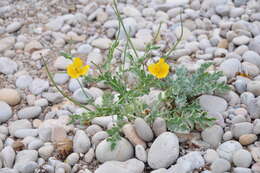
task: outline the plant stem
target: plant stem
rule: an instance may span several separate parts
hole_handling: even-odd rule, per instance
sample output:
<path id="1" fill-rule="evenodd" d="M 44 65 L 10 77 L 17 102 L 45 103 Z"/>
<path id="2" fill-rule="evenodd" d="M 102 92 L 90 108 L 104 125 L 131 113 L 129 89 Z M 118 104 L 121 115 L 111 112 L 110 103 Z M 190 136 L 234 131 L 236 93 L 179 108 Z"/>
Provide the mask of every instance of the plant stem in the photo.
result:
<path id="1" fill-rule="evenodd" d="M 182 15 L 181 14 L 183 13 L 180 13 L 180 17 L 181 27 L 181 34 L 179 38 L 178 38 L 176 43 L 174 45 L 166 55 L 165 58 L 168 58 L 170 55 L 176 48 L 182 39 L 183 35 L 183 26 Z"/>
<path id="2" fill-rule="evenodd" d="M 89 97 L 85 91 L 83 86 L 78 78 L 76 79 L 79 84 L 82 91 L 86 98 L 87 100 Z"/>
<path id="3" fill-rule="evenodd" d="M 88 111 L 92 111 L 91 110 L 80 103 L 73 99 L 67 95 L 58 87 L 51 74 L 49 70 L 46 62 L 43 57 L 41 58 L 44 64 L 44 66 L 47 72 L 48 77 L 49 77 L 51 82 L 58 91 L 58 92 L 64 96 L 66 98 L 72 102 L 76 105 L 81 106 L 79 107 L 83 108 Z"/>

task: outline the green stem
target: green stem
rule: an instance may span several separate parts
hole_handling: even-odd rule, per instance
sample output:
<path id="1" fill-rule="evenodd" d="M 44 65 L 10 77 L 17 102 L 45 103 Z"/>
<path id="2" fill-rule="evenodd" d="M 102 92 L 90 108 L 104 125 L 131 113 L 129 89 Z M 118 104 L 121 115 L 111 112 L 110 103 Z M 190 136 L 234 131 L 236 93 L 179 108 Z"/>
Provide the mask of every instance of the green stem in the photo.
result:
<path id="1" fill-rule="evenodd" d="M 82 91 L 86 98 L 86 99 L 89 98 L 89 97 L 85 91 L 83 86 L 78 78 L 76 79 L 79 84 Z"/>
<path id="2" fill-rule="evenodd" d="M 166 55 L 165 58 L 168 58 L 170 55 L 176 48 L 181 41 L 183 36 L 183 26 L 182 15 L 181 14 L 183 13 L 180 13 L 180 17 L 181 27 L 181 36 L 178 38 L 176 43 L 175 44 Z"/>
<path id="3" fill-rule="evenodd" d="M 138 55 L 136 50 L 130 38 L 130 36 L 125 27 L 121 16 L 119 10 L 118 11 L 116 0 L 113 0 L 114 8 L 114 10 L 120 24 L 121 24 L 124 31 L 126 35 L 130 45 L 132 48 L 136 57 L 137 59 L 138 57 Z"/>
<path id="4" fill-rule="evenodd" d="M 88 111 L 92 111 L 91 110 L 80 103 L 73 99 L 67 95 L 58 87 L 51 74 L 49 70 L 46 62 L 43 57 L 41 58 L 44 64 L 44 66 L 47 72 L 47 74 L 51 82 L 58 91 L 58 92 L 64 96 L 66 98 L 72 102 L 76 105 L 81 106 L 79 107 L 83 108 Z"/>

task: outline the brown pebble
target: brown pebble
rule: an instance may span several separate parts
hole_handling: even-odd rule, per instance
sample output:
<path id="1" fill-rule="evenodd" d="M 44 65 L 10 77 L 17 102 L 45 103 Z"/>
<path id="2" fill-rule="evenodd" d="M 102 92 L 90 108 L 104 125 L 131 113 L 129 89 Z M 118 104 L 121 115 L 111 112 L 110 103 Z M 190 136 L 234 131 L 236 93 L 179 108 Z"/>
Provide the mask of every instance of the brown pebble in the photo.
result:
<path id="1" fill-rule="evenodd" d="M 25 147 L 25 145 L 20 141 L 16 141 L 12 144 L 12 148 L 16 151 L 20 151 L 24 149 Z"/>
<path id="2" fill-rule="evenodd" d="M 239 137 L 239 142 L 243 145 L 247 145 L 251 144 L 257 140 L 257 136 L 254 134 L 245 134 Z"/>
<path id="3" fill-rule="evenodd" d="M 146 144 L 137 134 L 133 126 L 134 125 L 129 124 L 125 124 L 127 125 L 124 125 L 122 129 L 124 134 L 125 134 L 126 138 L 134 145 L 139 145 L 137 144 L 141 145 L 145 148 L 146 148 Z"/>

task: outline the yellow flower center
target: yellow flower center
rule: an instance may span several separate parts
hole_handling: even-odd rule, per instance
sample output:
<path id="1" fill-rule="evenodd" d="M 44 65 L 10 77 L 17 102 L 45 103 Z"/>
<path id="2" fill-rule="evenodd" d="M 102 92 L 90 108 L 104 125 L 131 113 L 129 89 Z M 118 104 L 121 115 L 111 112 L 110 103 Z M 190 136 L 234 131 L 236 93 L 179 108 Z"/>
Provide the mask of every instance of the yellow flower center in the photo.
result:
<path id="1" fill-rule="evenodd" d="M 169 72 L 169 66 L 166 62 L 165 64 L 165 60 L 162 58 L 160 58 L 159 62 L 158 62 L 154 64 L 152 64 L 148 66 L 148 70 L 151 74 L 160 79 L 163 78 L 167 77 L 167 76 Z"/>
<path id="2" fill-rule="evenodd" d="M 86 74 L 88 71 L 90 67 L 89 65 L 83 66 L 83 61 L 79 58 L 77 57 L 73 59 L 73 63 L 67 66 L 67 74 L 72 78 L 77 78 L 81 76 Z"/>

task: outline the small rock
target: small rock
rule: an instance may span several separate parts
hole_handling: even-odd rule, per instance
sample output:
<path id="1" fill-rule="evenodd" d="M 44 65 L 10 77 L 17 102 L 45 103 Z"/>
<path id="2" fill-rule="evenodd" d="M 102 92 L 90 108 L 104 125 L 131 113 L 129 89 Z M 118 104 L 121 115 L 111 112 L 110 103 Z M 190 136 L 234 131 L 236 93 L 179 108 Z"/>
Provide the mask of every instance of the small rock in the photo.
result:
<path id="1" fill-rule="evenodd" d="M 12 168 L 13 166 L 14 161 L 15 157 L 15 152 L 12 147 L 8 146 L 6 146 L 1 152 L 2 162 L 3 160 L 3 166 L 7 168 Z"/>
<path id="2" fill-rule="evenodd" d="M 104 131 L 99 131 L 101 132 L 97 132 L 94 136 L 93 134 L 92 140 L 92 144 L 95 146 L 97 146 L 100 142 L 109 137 L 108 133 Z"/>
<path id="3" fill-rule="evenodd" d="M 168 132 L 164 132 L 156 138 L 151 147 L 148 153 L 148 163 L 151 168 L 156 169 L 161 168 L 165 168 L 175 162 L 179 154 L 179 141 L 176 135 L 172 133 Z"/>
<path id="4" fill-rule="evenodd" d="M 28 136 L 33 136 L 34 137 L 38 136 L 38 129 L 20 129 L 18 130 L 14 133 L 14 135 L 15 137 L 20 138 L 24 138 Z"/>
<path id="5" fill-rule="evenodd" d="M 73 93 L 72 98 L 81 103 L 85 103 L 89 102 L 89 101 L 92 97 L 89 91 L 89 89 L 84 88 L 85 93 L 84 91 L 83 93 L 83 90 L 80 88 L 78 89 Z"/>
<path id="6" fill-rule="evenodd" d="M 31 41 L 25 45 L 24 51 L 30 53 L 31 53 L 38 50 L 42 49 L 43 47 L 40 42 L 36 41 L 37 40 L 33 40 Z"/>
<path id="7" fill-rule="evenodd" d="M 67 66 L 70 64 L 72 64 L 72 60 L 68 59 L 67 59 L 64 57 L 61 56 L 57 58 L 54 63 L 54 67 L 58 69 L 59 70 L 66 70 Z"/>
<path id="8" fill-rule="evenodd" d="M 59 126 L 55 127 L 52 128 L 51 139 L 53 142 L 57 142 L 62 141 L 67 138 L 67 134 L 64 128 Z"/>
<path id="9" fill-rule="evenodd" d="M 118 141 L 118 142 L 113 150 L 111 150 L 111 143 L 106 140 L 104 140 L 100 143 L 99 144 L 96 149 L 96 156 L 97 160 L 103 163 L 104 162 L 110 161 L 112 160 L 121 161 L 125 161 L 129 159 L 133 156 L 134 153 L 132 145 L 125 139 L 123 138 L 122 137 L 120 141 Z"/>
<path id="10" fill-rule="evenodd" d="M 0 53 L 5 51 L 6 50 L 10 49 L 11 48 L 12 48 L 15 43 L 15 37 L 7 37 L 0 39 Z M 0 64 L 1 69 L 0 67 L 1 71 L 0 72 L 4 69 L 2 68 L 6 69 L 3 71 L 7 70 L 7 66 L 5 67 L 6 66 L 1 66 Z M 3 60 L 5 59 L 1 59 L 0 57 L 0 62 Z M 8 74 L 10 73 L 9 69 L 7 72 L 9 72 Z M 5 63 L 9 64 L 6 62 L 4 62 L 5 65 Z M 14 62 L 13 60 L 12 63 Z M 16 65 L 16 67 L 15 70 L 17 67 Z M 4 71 L 3 73 L 5 74 Z"/>
<path id="11" fill-rule="evenodd" d="M 99 126 L 95 124 L 88 126 L 86 130 L 87 135 L 89 136 L 93 136 L 94 135 L 98 132 L 102 131 L 102 128 Z"/>
<path id="12" fill-rule="evenodd" d="M 64 98 L 62 94 L 58 92 L 52 93 L 54 92 L 44 92 L 43 94 L 42 92 L 42 97 L 46 98 L 48 101 L 54 104 L 62 102 L 63 98 Z"/>
<path id="13" fill-rule="evenodd" d="M 206 128 L 206 129 L 202 131 L 201 135 L 203 140 L 209 144 L 214 148 L 218 147 L 221 142 L 223 134 L 223 130 L 221 126 L 217 125 L 214 125 L 214 126 Z M 215 135 L 212 135 L 213 134 Z"/>
<path id="14" fill-rule="evenodd" d="M 252 157 L 250 153 L 251 152 L 246 151 L 248 150 L 241 149 L 239 151 L 238 149 L 235 153 L 234 151 L 233 158 L 233 163 L 238 167 L 244 167 L 246 168 L 250 166 L 252 161 Z"/>
<path id="15" fill-rule="evenodd" d="M 209 112 L 215 113 L 216 112 L 224 112 L 227 108 L 227 102 L 222 98 L 216 96 L 208 95 L 204 95 L 199 98 L 200 105 L 201 105 L 203 109 Z"/>
<path id="16" fill-rule="evenodd" d="M 38 151 L 40 156 L 40 157 L 46 160 L 50 157 L 51 157 L 54 151 L 54 147 L 51 145 L 47 145 L 42 147 L 41 148 L 40 147 Z"/>
<path id="17" fill-rule="evenodd" d="M 17 114 L 20 119 L 26 119 L 35 118 L 39 116 L 42 111 L 41 107 L 35 106 L 31 106 L 33 107 L 27 107 L 20 110 L 19 110 Z"/>
<path id="18" fill-rule="evenodd" d="M 102 53 L 95 51 L 93 51 L 89 53 L 87 59 L 87 64 L 89 64 L 91 66 L 99 65 L 103 64 L 104 60 L 104 57 L 100 54 Z"/>
<path id="19" fill-rule="evenodd" d="M 36 139 L 34 140 L 28 144 L 28 149 L 33 150 L 37 150 L 41 147 L 42 147 L 44 143 L 43 142 L 41 139 Z"/>
<path id="20" fill-rule="evenodd" d="M 73 139 L 73 151 L 79 153 L 86 153 L 89 149 L 91 144 L 89 138 L 83 130 L 77 130 L 75 135 Z"/>
<path id="21" fill-rule="evenodd" d="M 34 173 L 36 169 L 38 166 L 39 165 L 35 162 L 33 161 L 29 161 L 31 162 L 26 163 L 23 168 L 22 167 L 21 173 Z"/>
<path id="22" fill-rule="evenodd" d="M 243 54 L 242 58 L 245 62 L 249 62 L 259 67 L 260 69 L 260 58 L 259 54 L 255 52 L 250 50 L 251 51 L 247 51 Z"/>
<path id="23" fill-rule="evenodd" d="M 253 124 L 252 124 L 248 122 L 243 122 L 241 123 L 237 123 L 233 125 L 232 124 L 231 131 L 232 133 L 235 138 L 239 138 L 241 136 L 245 134 L 249 134 L 253 132 Z"/>
<path id="24" fill-rule="evenodd" d="M 21 97 L 17 90 L 8 88 L 2 88 L 4 89 L 0 89 L 0 101 L 3 101 L 12 106 L 16 105 L 21 101 Z"/>
<path id="25" fill-rule="evenodd" d="M 95 40 L 93 40 L 91 44 L 92 44 L 92 46 L 102 49 L 108 49 L 110 46 L 112 42 L 110 39 L 106 38 L 99 38 Z"/>
<path id="26" fill-rule="evenodd" d="M 241 45 L 249 43 L 250 39 L 246 36 L 242 35 L 243 36 L 236 37 L 231 41 L 236 45 Z"/>
<path id="27" fill-rule="evenodd" d="M 5 122 L 11 118 L 12 116 L 12 110 L 10 106 L 4 102 L 2 101 L 0 101 L 0 109 L 1 107 L 0 112 L 0 121 L 1 123 Z"/>
<path id="28" fill-rule="evenodd" d="M 135 129 L 139 137 L 141 137 L 143 140 L 148 142 L 152 140 L 154 135 L 153 134 L 152 130 L 148 124 L 141 118 L 136 118 L 134 123 Z"/>
<path id="29" fill-rule="evenodd" d="M 221 144 L 217 149 L 217 151 L 220 157 L 229 161 L 232 161 L 232 157 L 234 153 L 235 152 L 240 149 L 242 149 L 242 147 L 240 143 L 236 141 L 232 140 L 228 141 L 227 141 Z"/>
<path id="30" fill-rule="evenodd" d="M 31 84 L 33 80 L 31 76 L 29 75 L 21 75 L 23 76 L 19 76 L 16 81 L 16 86 L 21 89 L 25 89 L 29 87 Z"/>
<path id="31" fill-rule="evenodd" d="M 9 24 L 6 29 L 7 32 L 10 33 L 18 31 L 22 26 L 22 23 L 18 22 L 14 22 L 10 24 Z"/>
<path id="32" fill-rule="evenodd" d="M 124 162 L 114 161 L 108 161 L 103 164 L 99 166 L 95 172 L 96 173 L 142 173 L 144 169 L 144 163 L 136 159 L 131 159 Z"/>
<path id="33" fill-rule="evenodd" d="M 53 77 L 54 81 L 58 84 L 60 85 L 64 84 L 69 80 L 69 76 L 65 73 L 56 73 Z"/>
<path id="34" fill-rule="evenodd" d="M 153 126 L 152 127 L 154 132 L 156 136 L 158 136 L 164 132 L 168 131 L 167 130 L 166 123 L 164 119 L 159 117 L 158 118 L 157 117 L 153 123 Z"/>
<path id="35" fill-rule="evenodd" d="M 22 119 L 24 120 L 17 120 L 9 123 L 11 124 L 8 126 L 9 132 L 11 136 L 14 136 L 15 132 L 20 129 L 31 129 L 32 127 L 31 122 L 26 119 Z"/>
<path id="36" fill-rule="evenodd" d="M 257 96 L 260 96 L 260 81 L 250 81 L 247 85 L 247 90 Z"/>
<path id="37" fill-rule="evenodd" d="M 260 171 L 260 163 L 254 163 L 251 168 L 254 173 L 259 173 Z"/>
<path id="38" fill-rule="evenodd" d="M 224 74 L 229 78 L 231 78 L 235 76 L 237 72 L 241 72 L 241 64 L 239 60 L 232 58 L 225 60 L 224 62 L 220 64 L 219 70 L 223 71 Z"/>
<path id="39" fill-rule="evenodd" d="M 20 171 L 22 171 L 28 162 L 32 161 L 36 161 L 38 157 L 38 152 L 34 150 L 25 150 L 18 152 L 18 153 L 16 157 L 14 168 Z"/>
<path id="40" fill-rule="evenodd" d="M 91 163 L 93 160 L 95 156 L 95 152 L 93 148 L 90 148 L 88 152 L 86 153 L 84 157 L 84 161 L 87 163 Z"/>
<path id="41" fill-rule="evenodd" d="M 213 173 L 222 173 L 230 170 L 231 169 L 231 165 L 230 164 L 227 160 L 219 158 L 220 159 L 215 160 L 210 167 L 212 172 Z"/>
<path id="42" fill-rule="evenodd" d="M 37 78 L 35 79 L 34 79 L 29 88 L 32 94 L 37 95 L 41 93 L 49 88 L 49 83 L 48 81 Z"/>
<path id="43" fill-rule="evenodd" d="M 66 158 L 65 162 L 72 166 L 76 164 L 79 160 L 79 154 L 77 153 L 72 153 Z"/>
<path id="44" fill-rule="evenodd" d="M 211 149 L 207 149 L 205 154 L 204 157 L 204 158 L 206 162 L 211 164 L 212 163 L 219 158 L 219 156 L 217 152 L 215 150 Z"/>
<path id="45" fill-rule="evenodd" d="M 127 139 L 129 139 L 130 142 L 135 145 L 139 145 L 137 144 L 141 145 L 145 148 L 146 148 L 146 144 L 137 134 L 133 126 L 134 125 L 128 124 L 127 124 L 123 126 L 122 130 Z"/>
<path id="46" fill-rule="evenodd" d="M 235 168 L 233 168 L 233 172 L 236 173 L 252 173 L 251 169 L 247 168 L 237 167 Z"/>
<path id="47" fill-rule="evenodd" d="M 248 145 L 251 144 L 257 140 L 257 136 L 254 134 L 245 134 L 241 136 L 240 135 L 239 140 L 240 144 L 244 145 Z"/>
<path id="48" fill-rule="evenodd" d="M 144 162 L 148 161 L 147 160 L 147 152 L 146 152 L 144 147 L 141 145 L 136 145 L 135 148 L 135 154 L 136 158 Z"/>

